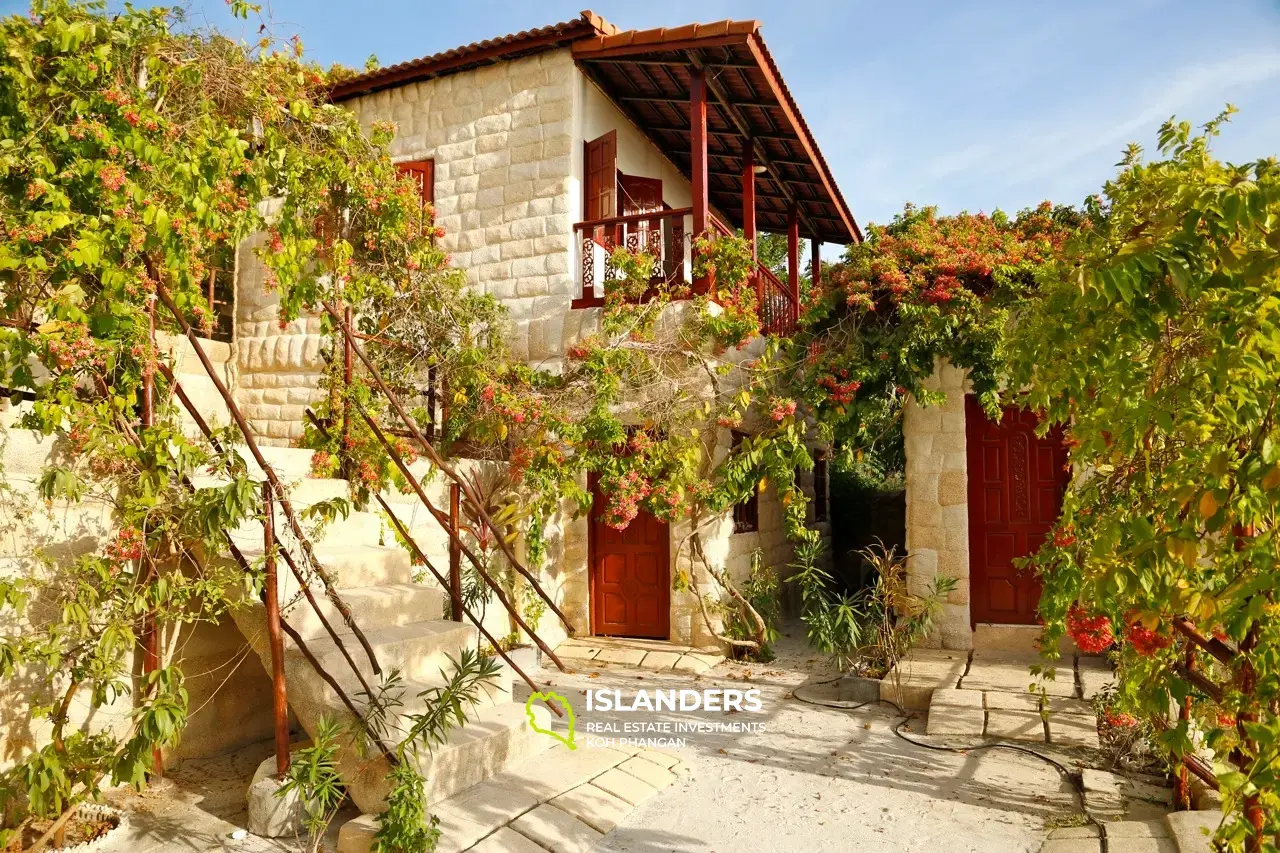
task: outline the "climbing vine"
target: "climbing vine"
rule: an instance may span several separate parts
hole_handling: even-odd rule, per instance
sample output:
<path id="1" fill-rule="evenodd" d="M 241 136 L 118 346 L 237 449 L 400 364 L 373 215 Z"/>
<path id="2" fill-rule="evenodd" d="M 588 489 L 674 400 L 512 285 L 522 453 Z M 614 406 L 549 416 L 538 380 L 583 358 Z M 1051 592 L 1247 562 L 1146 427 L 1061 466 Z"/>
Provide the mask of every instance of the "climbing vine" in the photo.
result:
<path id="1" fill-rule="evenodd" d="M 399 178 L 385 151 L 389 126 L 366 133 L 349 112 L 327 102 L 327 73 L 302 59 L 301 43 L 264 36 L 254 46 L 182 29 L 173 10 L 128 8 L 108 14 L 104 3 L 34 0 L 30 14 L 0 20 L 0 275 L 5 317 L 0 333 L 0 384 L 22 408 L 18 425 L 44 436 L 31 490 L 6 477 L 7 533 L 29 557 L 17 576 L 0 580 L 6 631 L 0 638 L 0 676 L 34 686 L 21 694 L 34 718 L 27 742 L 13 741 L 15 764 L 0 776 L 0 846 L 37 849 L 60 840 L 78 805 L 109 783 L 141 784 L 153 767 L 153 749 L 175 745 L 190 713 L 180 650 L 165 649 L 133 676 L 143 636 L 173 637 L 181 626 L 215 621 L 260 592 L 261 566 L 228 568 L 226 532 L 258 517 L 262 509 L 231 430 L 194 440 L 183 424 L 150 329 L 177 332 L 173 319 L 156 304 L 161 291 L 198 330 L 208 332 L 214 322 L 205 289 L 248 236 L 265 232 L 266 287 L 279 295 L 281 325 L 330 302 L 407 301 L 457 330 L 483 325 L 488 302 L 459 297 L 459 272 L 448 270 L 414 185 Z M 98 528 L 68 549 L 49 517 L 98 518 Z M 142 389 L 155 388 L 155 417 L 147 419 Z M 247 18 L 256 8 L 236 0 L 232 12 Z"/>
<path id="2" fill-rule="evenodd" d="M 1231 820 L 1217 836 L 1232 849 L 1269 850 L 1277 825 L 1280 717 L 1274 664 L 1280 632 L 1277 616 L 1277 505 L 1280 500 L 1280 386 L 1276 366 L 1280 358 L 1280 173 L 1273 158 L 1236 165 L 1216 160 L 1209 147 L 1231 110 L 1194 132 L 1188 123 L 1168 122 L 1159 130 L 1160 159 L 1147 163 L 1136 145 L 1128 150 L 1119 173 L 1087 206 L 1088 219 L 1060 264 L 1044 277 L 1040 300 L 1023 315 L 1013 338 L 1011 387 L 1026 389 L 1025 405 L 1043 412 L 1045 425 L 1063 424 L 1075 479 L 1067 492 L 1057 529 L 1032 562 L 1045 580 L 1040 605 L 1050 649 L 1065 630 L 1087 651 L 1116 651 L 1120 706 L 1149 720 L 1168 754 L 1212 761 Z M 1190 710 L 1185 720 L 1169 714 L 1170 700 Z"/>

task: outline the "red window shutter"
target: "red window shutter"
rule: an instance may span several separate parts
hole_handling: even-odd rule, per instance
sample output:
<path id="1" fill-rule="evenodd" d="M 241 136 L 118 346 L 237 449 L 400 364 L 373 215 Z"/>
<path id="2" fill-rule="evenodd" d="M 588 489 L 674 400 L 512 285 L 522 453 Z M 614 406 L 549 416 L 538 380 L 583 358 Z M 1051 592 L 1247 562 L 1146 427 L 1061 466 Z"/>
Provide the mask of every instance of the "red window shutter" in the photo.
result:
<path id="1" fill-rule="evenodd" d="M 616 131 L 610 131 L 600 137 L 584 144 L 584 222 L 617 216 L 618 205 L 617 182 L 617 150 Z"/>
<path id="2" fill-rule="evenodd" d="M 424 211 L 427 206 L 434 204 L 434 159 L 403 162 L 396 164 L 398 170 L 412 178 L 418 186 L 420 202 Z"/>

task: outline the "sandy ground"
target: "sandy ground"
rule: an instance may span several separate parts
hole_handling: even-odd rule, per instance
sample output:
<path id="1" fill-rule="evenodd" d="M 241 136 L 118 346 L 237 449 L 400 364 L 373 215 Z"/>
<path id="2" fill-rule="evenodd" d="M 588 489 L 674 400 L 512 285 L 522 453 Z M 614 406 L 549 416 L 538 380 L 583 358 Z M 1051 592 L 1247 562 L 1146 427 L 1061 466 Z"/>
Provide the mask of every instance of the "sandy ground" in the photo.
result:
<path id="1" fill-rule="evenodd" d="M 568 674 L 545 668 L 540 677 L 568 698 L 577 714 L 577 743 L 589 746 L 592 727 L 614 726 L 618 738 L 686 737 L 686 745 L 672 750 L 689 764 L 690 773 L 637 809 L 595 849 L 636 853 L 777 853 L 781 851 L 927 851 L 939 853 L 1038 851 L 1046 833 L 1044 822 L 1068 819 L 1078 808 L 1072 789 L 1055 769 L 1033 758 L 999 751 L 962 754 L 930 751 L 905 741 L 892 731 L 901 718 L 889 706 L 869 706 L 851 711 L 809 705 L 794 698 L 793 690 L 835 677 L 833 670 L 806 648 L 798 625 L 779 643 L 778 658 L 769 664 L 723 664 L 704 676 L 644 673 L 625 669 L 586 669 Z M 296 840 L 268 841 L 236 832 L 245 825 L 244 798 L 248 780 L 259 761 L 270 755 L 271 744 L 264 743 L 218 759 L 186 762 L 169 776 L 173 787 L 139 794 L 124 792 L 112 798 L 132 812 L 130 829 L 110 842 L 108 850 L 135 853 L 230 851 L 277 853 L 301 849 Z M 607 712 L 587 710 L 586 690 L 617 687 L 630 702 L 637 689 L 717 688 L 760 689 L 763 712 Z M 764 723 L 764 732 L 664 734 L 622 732 L 624 723 L 681 722 Z M 349 808 L 335 823 L 326 846 L 332 849 L 337 826 L 357 813 Z M 923 718 L 908 724 L 914 737 L 923 732 Z"/>
<path id="2" fill-rule="evenodd" d="M 698 679 L 613 669 L 587 669 L 568 675 L 544 669 L 544 677 L 564 693 L 576 710 L 579 743 L 588 727 L 654 720 L 764 722 L 765 732 L 689 734 L 685 747 L 673 750 L 690 764 L 691 774 L 639 808 L 596 846 L 596 851 L 749 853 L 769 851 L 942 851 L 996 853 L 1040 850 L 1047 819 L 1061 820 L 1076 812 L 1077 802 L 1070 784 L 1052 767 L 1031 757 L 997 750 L 965 754 L 931 751 L 907 742 L 892 731 L 901 718 L 890 706 L 870 706 L 851 711 L 814 706 L 794 699 L 794 688 L 835 677 L 824 661 L 807 650 L 797 625 L 779 643 L 778 658 L 769 664 L 724 664 Z M 761 690 L 763 713 L 600 712 L 587 710 L 585 690 L 619 687 L 628 699 L 639 689 L 728 687 Z M 923 718 L 908 724 L 917 737 L 923 730 Z M 652 734 L 619 735 L 627 737 L 665 737 Z"/>

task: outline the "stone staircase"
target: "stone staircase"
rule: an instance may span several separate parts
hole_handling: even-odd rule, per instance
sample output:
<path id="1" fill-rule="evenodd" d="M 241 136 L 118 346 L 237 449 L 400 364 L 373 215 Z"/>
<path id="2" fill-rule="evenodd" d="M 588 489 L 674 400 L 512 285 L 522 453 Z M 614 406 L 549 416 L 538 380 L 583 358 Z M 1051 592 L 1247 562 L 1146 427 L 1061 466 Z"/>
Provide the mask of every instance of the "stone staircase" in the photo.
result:
<path id="1" fill-rule="evenodd" d="M 394 693 L 402 704 L 387 716 L 388 739 L 395 743 L 412 724 L 409 717 L 425 709 L 420 693 L 441 686 L 462 650 L 477 648 L 479 634 L 471 624 L 444 620 L 446 593 L 435 583 L 415 583 L 408 553 L 396 544 L 387 545 L 381 517 L 371 512 L 354 512 L 323 529 L 312 541 L 317 559 L 334 576 L 342 597 L 372 647 L 385 676 L 396 670 L 403 679 Z M 465 726 L 452 730 L 444 744 L 421 752 L 417 764 L 427 782 L 428 802 L 435 803 L 475 784 L 555 742 L 533 731 L 523 705 L 512 701 L 512 672 L 504 665 L 496 681 L 486 685 Z M 282 560 L 278 567 L 282 617 L 297 631 L 315 658 L 362 710 L 368 702 L 358 678 L 312 607 L 301 595 L 296 580 Z M 350 711 L 286 636 L 286 674 L 290 704 L 302 727 L 312 735 L 322 717 L 353 722 Z M 296 512 L 321 500 L 347 496 L 347 483 L 342 480 L 309 478 L 310 450 L 262 447 L 263 455 L 289 489 Z M 385 807 L 388 765 L 382 757 L 362 755 L 353 743 L 345 745 L 338 760 L 353 802 L 364 812 L 377 813 Z M 312 585 L 318 603 L 367 682 L 376 691 L 380 682 L 362 646 L 324 595 L 317 579 Z M 271 664 L 263 605 L 253 602 L 235 613 L 235 621 L 269 671 Z M 253 521 L 232 532 L 232 538 L 251 562 L 263 556 L 262 525 Z M 443 530 L 429 531 L 427 519 L 419 519 L 412 532 L 424 535 L 422 545 L 429 555 L 447 547 Z M 293 545 L 283 514 L 277 508 L 276 529 L 284 544 Z M 301 565 L 301 550 L 290 548 Z"/>
<path id="2" fill-rule="evenodd" d="M 444 620 L 446 593 L 435 583 L 415 583 L 409 556 L 390 536 L 379 513 L 354 512 L 324 527 L 312 540 L 317 557 L 334 578 L 355 621 L 369 641 L 385 676 L 396 670 L 403 679 L 397 689 L 402 704 L 388 716 L 389 741 L 411 724 L 408 718 L 426 707 L 419 694 L 441 684 L 462 650 L 478 648 L 478 631 L 470 624 Z M 421 752 L 419 767 L 428 783 L 428 801 L 435 803 L 469 787 L 556 743 L 533 730 L 523 704 L 512 702 L 512 671 L 503 665 L 496 680 L 486 685 L 465 726 L 453 730 L 444 744 Z M 111 505 L 92 498 L 76 504 L 47 507 L 45 514 L 9 526 L 3 547 L 4 572 L 30 571 L 19 559 L 36 548 L 58 543 L 67 551 L 94 550 L 113 528 Z M 359 708 L 367 703 L 361 684 L 310 604 L 300 594 L 297 582 L 282 559 L 278 565 L 283 616 Z M 0 413 L 5 443 L 0 451 L 6 485 L 20 495 L 34 498 L 40 470 L 66 450 L 53 438 L 15 426 L 29 405 L 6 406 Z M 299 723 L 311 735 L 322 717 L 350 721 L 351 713 L 286 636 L 286 674 L 291 707 Z M 346 480 L 309 478 L 311 451 L 291 448 L 262 447 L 263 455 L 288 488 L 295 511 L 348 493 Z M 381 812 L 387 792 L 385 759 L 362 757 L 354 744 L 347 744 L 339 759 L 353 801 L 364 812 Z M 230 421 L 214 387 L 185 340 L 166 340 L 177 359 L 176 377 L 211 426 Z M 447 534 L 415 499 L 397 495 L 390 499 L 427 555 L 447 561 Z M 316 582 L 312 583 L 317 602 L 372 688 L 380 684 L 366 653 Z M 254 600 L 235 612 L 235 622 L 269 673 L 271 665 L 263 604 Z M 253 521 L 230 533 L 251 563 L 263 555 L 262 523 Z M 293 545 L 283 514 L 277 507 L 274 525 L 283 544 Z M 214 364 L 229 364 L 229 348 L 207 341 Z M 226 484 L 216 476 L 196 476 L 192 483 L 198 490 Z M 266 477 L 242 447 L 252 480 Z M 183 412 L 184 428 L 195 435 L 199 427 Z M 536 707 L 540 725 L 549 726 L 546 708 Z M 439 501 L 442 484 L 435 483 L 433 498 Z M 302 564 L 300 550 L 291 548 L 296 559 Z M 127 722 L 127 708 L 121 708 L 121 721 Z"/>

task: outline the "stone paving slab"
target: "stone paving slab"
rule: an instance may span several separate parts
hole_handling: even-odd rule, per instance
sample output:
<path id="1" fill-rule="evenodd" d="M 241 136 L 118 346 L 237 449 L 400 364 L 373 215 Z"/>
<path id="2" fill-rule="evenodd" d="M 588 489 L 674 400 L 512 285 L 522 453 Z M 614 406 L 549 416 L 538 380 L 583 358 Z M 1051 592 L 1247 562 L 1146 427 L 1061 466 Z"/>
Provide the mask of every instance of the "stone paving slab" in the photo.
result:
<path id="1" fill-rule="evenodd" d="M 931 706 L 926 725 L 926 734 L 933 736 L 962 736 L 981 737 L 984 731 L 985 713 L 981 708 L 947 707 L 938 708 L 936 704 Z"/>
<path id="2" fill-rule="evenodd" d="M 634 806 L 638 806 L 656 793 L 656 789 L 635 776 L 615 768 L 605 772 L 592 781 L 594 785 Z"/>
<path id="3" fill-rule="evenodd" d="M 1051 696 L 1072 698 L 1076 696 L 1074 669 L 1069 659 L 1058 667 L 1055 679 L 1038 678 L 1030 673 L 1031 667 L 1042 664 L 1042 660 L 1037 656 L 1020 653 L 984 650 L 975 650 L 966 673 L 959 684 L 960 688 L 1009 693 L 1027 693 L 1033 684 Z"/>
<path id="4" fill-rule="evenodd" d="M 476 845 L 471 848 L 472 853 L 546 853 L 545 849 L 514 830 L 506 827 L 502 827 Z"/>
<path id="5" fill-rule="evenodd" d="M 511 824 L 510 828 L 552 853 L 587 853 L 604 835 L 572 815 L 553 806 L 544 804 L 523 815 Z"/>
<path id="6" fill-rule="evenodd" d="M 1040 853 L 1101 853 L 1101 839 L 1049 839 L 1041 848 Z"/>
<path id="7" fill-rule="evenodd" d="M 587 851 L 639 804 L 670 784 L 687 768 L 672 754 L 638 747 L 624 749 L 582 748 L 572 751 L 558 745 L 432 807 L 432 812 L 439 819 L 442 835 L 437 853 L 470 853 Z M 344 824 L 338 832 L 337 853 L 369 853 L 377 827 L 376 815 L 363 815 Z"/>
<path id="8" fill-rule="evenodd" d="M 592 659 L 592 663 L 605 663 L 616 664 L 638 668 L 649 653 L 642 649 L 614 648 L 604 648 Z"/>
<path id="9" fill-rule="evenodd" d="M 1078 676 L 1081 684 L 1083 698 L 1087 700 L 1091 699 L 1106 688 L 1114 683 L 1114 674 L 1108 661 L 1103 658 L 1080 656 L 1076 664 Z"/>
<path id="10" fill-rule="evenodd" d="M 1091 715 L 1087 716 L 1068 714 L 1051 715 L 1048 722 L 1049 728 L 1049 742 L 1056 745 L 1097 749 L 1100 745 L 1096 718 Z"/>
<path id="11" fill-rule="evenodd" d="M 1043 743 L 1045 739 L 1043 719 L 1039 712 L 1025 711 L 996 710 L 987 712 L 986 735 L 992 737 Z"/>
<path id="12" fill-rule="evenodd" d="M 1107 839 L 1158 838 L 1166 838 L 1170 837 L 1167 825 L 1163 819 L 1152 819 L 1139 821 L 1117 821 L 1106 824 Z"/>
<path id="13" fill-rule="evenodd" d="M 632 804 L 588 782 L 551 800 L 551 804 L 583 821 L 601 833 L 607 833 L 613 830 L 620 821 L 633 810 Z"/>
<path id="14" fill-rule="evenodd" d="M 968 652 L 916 649 L 908 658 L 900 662 L 881 682 L 880 699 L 892 702 L 907 710 L 923 710 L 928 708 L 934 691 L 940 689 L 955 688 L 968 665 Z"/>
<path id="15" fill-rule="evenodd" d="M 680 645 L 660 640 L 602 637 L 568 639 L 554 649 L 556 655 L 567 660 L 595 666 L 618 666 L 653 671 L 673 671 L 698 675 L 709 671 L 724 660 L 724 654 L 713 649 Z"/>
<path id="16" fill-rule="evenodd" d="M 951 688 L 941 688 L 935 690 L 932 697 L 931 709 L 936 706 L 941 707 L 971 708 L 982 709 L 984 702 L 984 694 L 980 691 Z"/>
<path id="17" fill-rule="evenodd" d="M 1175 841 L 1180 853 L 1210 853 L 1210 837 L 1222 821 L 1222 811 L 1214 811 L 1192 811 L 1174 812 L 1166 815 L 1165 819 L 1170 835 Z"/>

